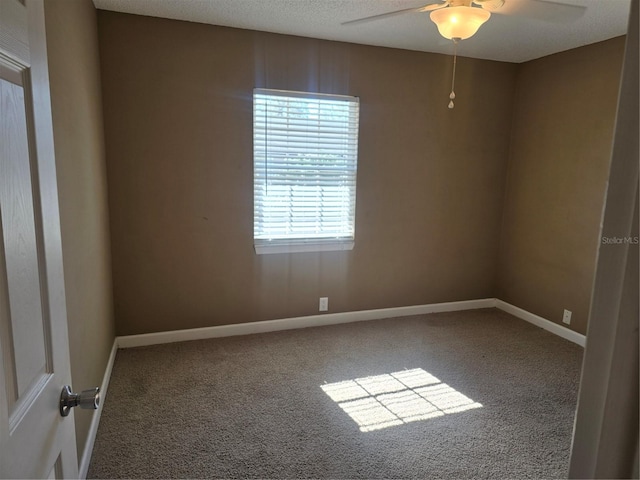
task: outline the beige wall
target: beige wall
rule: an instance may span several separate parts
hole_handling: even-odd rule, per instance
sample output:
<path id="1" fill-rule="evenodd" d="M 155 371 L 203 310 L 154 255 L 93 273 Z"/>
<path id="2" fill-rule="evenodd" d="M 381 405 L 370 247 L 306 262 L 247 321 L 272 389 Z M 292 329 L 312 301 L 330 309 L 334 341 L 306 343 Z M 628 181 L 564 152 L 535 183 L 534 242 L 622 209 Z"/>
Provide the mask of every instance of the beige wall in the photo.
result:
<path id="1" fill-rule="evenodd" d="M 107 199 L 96 16 L 96 12 L 90 0 L 45 1 L 46 26 L 49 62 L 55 149 L 60 197 L 61 223 L 73 388 L 80 390 L 99 385 L 103 377 L 114 337 Z M 78 452 L 81 459 L 93 412 L 83 410 L 75 412 L 75 418 Z"/>
<path id="2" fill-rule="evenodd" d="M 462 58 L 459 64 L 456 109 L 446 110 L 451 61 L 447 56 L 340 43 L 104 12 L 99 13 L 111 216 L 116 326 L 119 335 L 256 321 L 317 313 L 318 296 L 328 296 L 332 313 L 495 296 L 560 324 L 564 307 L 573 312 L 571 328 L 585 334 L 611 144 L 624 39 L 619 38 L 518 65 Z M 361 101 L 360 145 L 355 249 L 351 252 L 255 256 L 252 245 L 251 93 L 254 86 L 357 95 Z"/>
<path id="3" fill-rule="evenodd" d="M 119 335 L 236 323 L 317 314 L 319 296 L 329 296 L 330 312 L 338 312 L 493 297 L 496 289 L 496 269 L 516 71 L 516 65 L 462 58 L 458 63 L 456 109 L 447 109 L 452 59 L 446 56 L 308 39 L 100 11 L 98 15 L 108 169 L 116 326 Z M 256 87 L 305 90 L 360 96 L 361 112 L 355 248 L 350 252 L 255 256 L 252 241 L 252 89 Z"/>
<path id="4" fill-rule="evenodd" d="M 526 63 L 519 66 L 511 149 L 501 242 L 497 297 L 560 324 L 564 308 L 573 312 L 570 328 L 584 334 L 586 329 L 599 240 L 600 225 L 610 162 L 619 84 L 625 39 L 621 37 Z"/>

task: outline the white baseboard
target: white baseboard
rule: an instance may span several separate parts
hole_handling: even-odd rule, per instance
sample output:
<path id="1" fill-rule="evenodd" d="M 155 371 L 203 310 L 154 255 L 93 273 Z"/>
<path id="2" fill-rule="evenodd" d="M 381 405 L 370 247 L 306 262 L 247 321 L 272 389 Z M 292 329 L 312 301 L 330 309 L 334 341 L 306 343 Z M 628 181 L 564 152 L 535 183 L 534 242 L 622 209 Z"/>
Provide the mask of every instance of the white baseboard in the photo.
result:
<path id="1" fill-rule="evenodd" d="M 307 316 L 247 323 L 153 333 L 117 337 L 118 348 L 127 348 L 184 341 L 260 333 L 346 323 L 440 312 L 457 311 L 495 307 L 495 298 L 422 305 L 381 309 Z"/>
<path id="2" fill-rule="evenodd" d="M 127 348 L 185 341 L 240 335 L 252 334 L 354 322 L 432 313 L 495 307 L 579 345 L 584 347 L 586 342 L 585 336 L 499 299 L 488 298 L 483 299 L 381 309 L 307 316 L 238 324 L 170 331 L 136 335 L 122 336 L 116 338 L 118 348 Z"/>
<path id="3" fill-rule="evenodd" d="M 526 321 L 557 335 L 579 345 L 585 348 L 586 340 L 585 336 L 567 328 L 508 303 L 501 300 L 496 299 L 495 303 L 495 307 L 508 313 L 516 317 Z"/>
<path id="4" fill-rule="evenodd" d="M 87 475 L 97 432 L 104 403 L 118 347 L 117 337 L 114 341 L 107 364 L 100 388 L 100 404 L 98 409 L 94 412 L 88 433 L 83 452 L 79 467 L 79 478 L 85 480 Z"/>

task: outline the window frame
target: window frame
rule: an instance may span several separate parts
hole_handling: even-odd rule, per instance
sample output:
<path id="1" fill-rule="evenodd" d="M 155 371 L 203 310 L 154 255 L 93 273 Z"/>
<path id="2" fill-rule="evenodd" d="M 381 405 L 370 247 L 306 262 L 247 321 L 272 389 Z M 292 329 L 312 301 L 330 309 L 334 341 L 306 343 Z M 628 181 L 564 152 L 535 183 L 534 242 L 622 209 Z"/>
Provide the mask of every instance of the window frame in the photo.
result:
<path id="1" fill-rule="evenodd" d="M 254 247 L 256 254 L 343 251 L 353 249 L 355 244 L 355 224 L 359 126 L 359 98 L 354 96 L 328 94 L 258 88 L 254 88 L 253 95 L 253 182 L 254 195 L 253 216 L 254 222 L 253 235 Z M 268 165 L 265 153 L 261 160 L 257 151 L 257 139 L 259 132 L 266 136 L 268 132 L 266 122 L 260 129 L 257 117 L 257 96 L 282 97 L 287 99 L 296 98 L 345 102 L 349 109 L 345 119 L 345 123 L 348 133 L 349 154 L 345 154 L 345 162 L 344 171 L 349 175 L 347 184 L 348 192 L 348 216 L 342 215 L 342 220 L 349 223 L 349 231 L 347 235 L 295 238 L 280 237 L 268 238 L 257 238 L 256 227 L 262 220 L 258 215 L 258 200 L 265 198 L 258 194 L 259 187 L 269 184 L 268 174 L 259 173 L 258 162 L 268 170 Z M 292 208 L 291 200 L 287 205 L 288 210 Z M 355 131 L 350 130 L 355 124 Z M 322 135 L 319 128 L 317 135 Z M 336 187 L 342 186 L 336 183 Z"/>

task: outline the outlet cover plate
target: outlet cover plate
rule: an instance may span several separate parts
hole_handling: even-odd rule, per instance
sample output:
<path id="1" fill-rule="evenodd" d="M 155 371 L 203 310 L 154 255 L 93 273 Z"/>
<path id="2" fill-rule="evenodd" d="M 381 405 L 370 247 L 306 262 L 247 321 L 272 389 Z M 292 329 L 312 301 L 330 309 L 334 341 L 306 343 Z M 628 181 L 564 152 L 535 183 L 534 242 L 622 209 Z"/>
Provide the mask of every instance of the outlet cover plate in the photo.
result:
<path id="1" fill-rule="evenodd" d="M 328 297 L 320 297 L 319 302 L 319 311 L 328 311 Z"/>

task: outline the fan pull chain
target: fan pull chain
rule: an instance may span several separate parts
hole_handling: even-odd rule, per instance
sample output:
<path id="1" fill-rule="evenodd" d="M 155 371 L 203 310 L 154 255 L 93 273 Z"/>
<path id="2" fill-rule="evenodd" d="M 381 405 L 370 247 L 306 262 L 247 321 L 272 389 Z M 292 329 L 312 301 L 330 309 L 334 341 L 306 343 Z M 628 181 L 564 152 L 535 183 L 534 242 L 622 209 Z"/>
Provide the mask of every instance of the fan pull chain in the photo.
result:
<path id="1" fill-rule="evenodd" d="M 454 46 L 454 53 L 453 68 L 452 83 L 451 92 L 449 96 L 450 100 L 448 106 L 449 110 L 454 108 L 454 100 L 456 96 L 454 90 L 457 59 L 457 49 L 459 38 L 453 38 Z"/>

